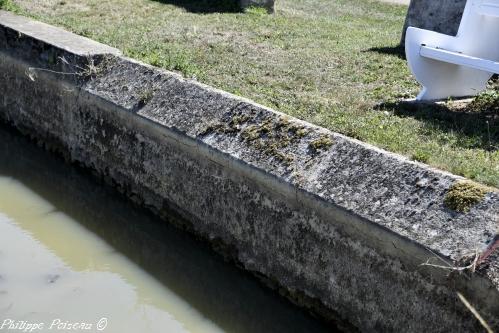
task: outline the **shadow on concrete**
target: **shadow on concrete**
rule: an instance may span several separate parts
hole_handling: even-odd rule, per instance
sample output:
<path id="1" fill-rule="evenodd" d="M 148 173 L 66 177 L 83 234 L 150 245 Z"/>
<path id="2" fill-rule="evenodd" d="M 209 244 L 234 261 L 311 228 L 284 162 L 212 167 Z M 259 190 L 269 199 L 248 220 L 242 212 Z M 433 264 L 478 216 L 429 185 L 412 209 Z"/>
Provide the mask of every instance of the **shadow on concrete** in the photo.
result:
<path id="1" fill-rule="evenodd" d="M 391 55 L 396 56 L 401 59 L 406 59 L 405 50 L 404 46 L 399 45 L 398 46 L 384 47 L 375 47 L 368 49 L 362 52 L 374 52 L 382 54 Z"/>
<path id="2" fill-rule="evenodd" d="M 237 13 L 242 11 L 237 0 L 151 0 L 154 1 L 159 2 L 164 4 L 168 4 L 183 8 L 188 11 L 194 13 L 202 13 L 206 14 L 213 13 Z"/>
<path id="3" fill-rule="evenodd" d="M 435 128 L 448 133 L 455 132 L 461 133 L 464 138 L 456 143 L 457 146 L 465 148 L 477 148 L 489 151 L 494 151 L 499 149 L 499 105 L 496 107 L 485 108 L 479 111 L 472 111 L 468 106 L 451 108 L 444 104 L 436 103 L 423 103 L 401 101 L 394 103 L 385 103 L 378 105 L 376 109 L 393 111 L 395 115 L 402 117 L 411 117 L 424 122 L 431 128 Z"/>

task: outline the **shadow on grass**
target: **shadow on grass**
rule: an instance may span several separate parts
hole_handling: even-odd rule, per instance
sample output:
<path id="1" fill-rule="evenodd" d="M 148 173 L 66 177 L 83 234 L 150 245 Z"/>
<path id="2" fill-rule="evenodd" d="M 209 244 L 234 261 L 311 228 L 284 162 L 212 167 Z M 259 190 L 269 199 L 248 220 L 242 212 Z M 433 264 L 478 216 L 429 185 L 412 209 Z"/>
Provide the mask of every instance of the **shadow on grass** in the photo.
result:
<path id="1" fill-rule="evenodd" d="M 207 14 L 212 13 L 237 13 L 242 11 L 237 0 L 151 0 L 165 4 L 169 4 L 186 9 L 188 11 L 194 13 L 203 13 Z"/>
<path id="2" fill-rule="evenodd" d="M 471 111 L 469 107 L 460 107 L 452 108 L 444 104 L 408 102 L 401 101 L 393 103 L 385 103 L 378 105 L 376 109 L 393 111 L 395 115 L 402 117 L 411 117 L 424 122 L 431 128 L 450 133 L 451 132 L 459 133 L 463 138 L 462 142 L 458 142 L 458 145 L 466 148 L 477 148 L 489 151 L 494 151 L 499 149 L 499 109 L 484 109 L 480 111 Z"/>
<path id="3" fill-rule="evenodd" d="M 368 49 L 362 52 L 373 52 L 383 54 L 396 56 L 401 59 L 406 59 L 404 46 L 399 45 L 398 46 L 384 47 L 375 47 Z"/>

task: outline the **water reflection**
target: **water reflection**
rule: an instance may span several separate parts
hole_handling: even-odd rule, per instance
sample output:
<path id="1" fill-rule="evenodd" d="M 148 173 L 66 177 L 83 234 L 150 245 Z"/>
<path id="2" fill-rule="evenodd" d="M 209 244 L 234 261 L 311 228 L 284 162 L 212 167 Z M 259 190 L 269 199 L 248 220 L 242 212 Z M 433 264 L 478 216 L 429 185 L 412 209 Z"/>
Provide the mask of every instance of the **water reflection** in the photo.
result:
<path id="1" fill-rule="evenodd" d="M 326 327 L 259 284 L 253 278 L 226 263 L 203 244 L 163 222 L 145 211 L 134 207 L 110 188 L 99 184 L 92 178 L 40 149 L 25 139 L 0 126 L 0 319 L 13 318 L 17 320 L 44 321 L 49 326 L 56 317 L 64 321 L 87 321 L 95 324 L 102 317 L 108 318 L 108 332 L 327 332 Z"/>

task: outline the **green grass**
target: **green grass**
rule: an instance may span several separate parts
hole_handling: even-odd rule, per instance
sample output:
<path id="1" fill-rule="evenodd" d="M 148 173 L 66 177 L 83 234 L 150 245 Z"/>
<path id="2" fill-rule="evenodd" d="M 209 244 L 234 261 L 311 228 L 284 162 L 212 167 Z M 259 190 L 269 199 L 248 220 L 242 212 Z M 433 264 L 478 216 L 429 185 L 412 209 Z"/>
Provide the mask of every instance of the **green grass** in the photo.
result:
<path id="1" fill-rule="evenodd" d="M 212 7 L 207 6 L 208 1 L 182 0 L 12 0 L 26 13 L 40 20 L 63 27 L 80 34 L 121 49 L 126 55 L 160 67 L 180 72 L 197 80 L 248 98 L 288 114 L 434 166 L 488 185 L 499 187 L 499 115 L 494 106 L 499 96 L 494 90 L 481 96 L 472 106 L 463 109 L 447 106 L 409 108 L 396 102 L 403 98 L 414 97 L 419 89 L 397 47 L 406 11 L 405 7 L 368 0 L 276 0 L 276 15 L 265 15 L 262 10 L 250 9 L 245 12 L 236 12 L 227 0 L 220 0 Z"/>
<path id="2" fill-rule="evenodd" d="M 20 7 L 12 0 L 0 0 L 0 9 L 6 10 L 18 13 L 20 13 Z"/>

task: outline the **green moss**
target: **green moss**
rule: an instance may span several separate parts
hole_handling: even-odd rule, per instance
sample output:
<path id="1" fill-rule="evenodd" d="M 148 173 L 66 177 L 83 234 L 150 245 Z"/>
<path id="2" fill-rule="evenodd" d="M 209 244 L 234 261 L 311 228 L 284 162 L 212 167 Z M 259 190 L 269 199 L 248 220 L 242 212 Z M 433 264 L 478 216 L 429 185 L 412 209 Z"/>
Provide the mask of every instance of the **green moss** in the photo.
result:
<path id="1" fill-rule="evenodd" d="M 201 131 L 198 135 L 203 136 L 213 133 L 223 133 L 228 134 L 233 133 L 237 131 L 236 129 L 226 125 L 227 124 L 221 123 L 216 122 L 214 123 L 210 123 L 205 129 Z"/>
<path id="2" fill-rule="evenodd" d="M 306 130 L 306 129 L 302 127 L 303 128 L 298 128 L 295 132 L 297 136 L 297 137 L 301 138 L 307 135 L 308 134 L 308 130 Z"/>
<path id="3" fill-rule="evenodd" d="M 294 156 L 291 154 L 283 152 L 282 149 L 286 147 L 288 144 L 271 139 L 266 141 L 261 140 L 253 145 L 253 146 L 265 154 L 265 155 L 270 156 L 285 164 L 289 164 L 294 160 Z"/>
<path id="4" fill-rule="evenodd" d="M 241 114 L 243 115 L 237 115 L 231 118 L 230 125 L 235 126 L 237 126 L 247 122 L 249 119 L 250 121 L 250 116 L 245 114 Z"/>
<path id="5" fill-rule="evenodd" d="M 451 186 L 445 197 L 444 202 L 447 207 L 456 211 L 461 212 L 468 212 L 472 206 L 480 202 L 491 189 L 476 183 L 469 181 L 460 181 Z"/>
<path id="6" fill-rule="evenodd" d="M 248 127 L 242 132 L 242 136 L 245 140 L 250 141 L 254 140 L 260 137 L 261 133 L 261 128 L 257 125 L 252 125 Z"/>
<path id="7" fill-rule="evenodd" d="M 242 137 L 247 141 L 252 141 L 262 137 L 264 135 L 268 133 L 272 130 L 271 126 L 271 122 L 267 120 L 260 124 L 254 124 L 247 127 L 242 131 Z"/>
<path id="8" fill-rule="evenodd" d="M 321 135 L 320 137 L 310 142 L 309 146 L 313 151 L 324 150 L 332 146 L 333 142 L 333 141 L 330 136 L 326 135 Z"/>
<path id="9" fill-rule="evenodd" d="M 259 124 L 254 124 L 249 126 L 242 131 L 242 136 L 244 140 L 263 153 L 287 164 L 291 163 L 295 159 L 292 155 L 281 151 L 285 148 L 288 147 L 292 140 L 288 135 L 290 123 L 288 118 L 280 118 L 274 122 L 272 120 L 268 119 Z"/>
<path id="10" fill-rule="evenodd" d="M 145 106 L 153 97 L 154 93 L 152 89 L 144 89 L 144 90 L 140 92 L 138 99 L 139 106 Z"/>
<path id="11" fill-rule="evenodd" d="M 258 120 L 247 114 L 236 114 L 231 117 L 229 121 L 223 121 L 210 124 L 199 135 L 206 135 L 212 133 L 224 134 L 239 133 L 242 140 L 252 147 L 266 155 L 286 164 L 290 164 L 294 159 L 293 154 L 284 151 L 291 143 L 296 142 L 309 132 L 303 126 L 292 122 L 291 118 L 284 116 L 277 119 L 271 117 Z"/>
<path id="12" fill-rule="evenodd" d="M 207 135 L 211 133 L 228 134 L 232 134 L 237 133 L 241 130 L 241 126 L 249 121 L 252 118 L 246 114 L 237 114 L 232 116 L 228 122 L 223 121 L 210 123 L 204 130 L 198 134 L 202 136 Z M 252 133 L 252 135 L 256 135 L 256 133 Z"/>

